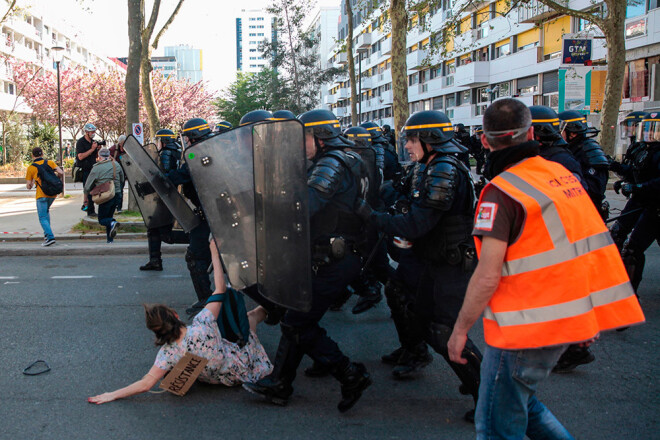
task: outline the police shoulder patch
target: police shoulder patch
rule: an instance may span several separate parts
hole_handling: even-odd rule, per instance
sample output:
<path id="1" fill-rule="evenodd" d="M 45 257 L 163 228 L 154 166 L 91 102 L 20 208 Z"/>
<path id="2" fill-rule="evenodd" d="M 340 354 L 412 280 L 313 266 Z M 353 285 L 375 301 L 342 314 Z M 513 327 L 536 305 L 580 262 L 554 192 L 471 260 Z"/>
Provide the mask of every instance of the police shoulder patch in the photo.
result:
<path id="1" fill-rule="evenodd" d="M 482 202 L 478 207 L 476 219 L 474 228 L 482 230 L 491 231 L 493 227 L 494 220 L 497 212 L 498 204 L 491 202 Z"/>

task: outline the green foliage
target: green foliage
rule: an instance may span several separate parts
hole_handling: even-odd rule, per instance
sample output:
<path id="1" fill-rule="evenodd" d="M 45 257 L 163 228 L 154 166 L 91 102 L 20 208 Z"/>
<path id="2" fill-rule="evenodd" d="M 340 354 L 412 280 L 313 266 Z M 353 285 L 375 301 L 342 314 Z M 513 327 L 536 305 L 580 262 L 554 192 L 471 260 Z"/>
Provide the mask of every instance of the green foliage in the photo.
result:
<path id="1" fill-rule="evenodd" d="M 214 102 L 220 118 L 226 120 L 236 126 L 238 126 L 241 117 L 248 112 L 256 109 L 275 110 L 279 109 L 284 95 L 278 76 L 275 72 L 269 69 L 264 69 L 258 73 L 238 73 L 237 79 L 227 88 L 223 91 L 222 96 Z"/>
<path id="2" fill-rule="evenodd" d="M 23 160 L 31 160 L 31 157 L 29 153 L 29 146 L 26 135 L 21 116 L 15 113 L 12 114 L 6 113 L 3 119 L 3 128 L 4 130 L 2 134 L 4 139 L 3 146 L 7 150 L 2 153 L 7 155 L 6 156 L 7 163 L 14 163 L 18 165 L 22 165 Z"/>
<path id="3" fill-rule="evenodd" d="M 57 127 L 48 123 L 41 124 L 34 122 L 28 129 L 27 138 L 29 142 L 29 150 L 37 146 L 42 148 L 44 152 L 44 156 L 52 160 L 58 161 L 59 157 L 59 151 Z M 30 156 L 30 150 L 26 153 Z"/>

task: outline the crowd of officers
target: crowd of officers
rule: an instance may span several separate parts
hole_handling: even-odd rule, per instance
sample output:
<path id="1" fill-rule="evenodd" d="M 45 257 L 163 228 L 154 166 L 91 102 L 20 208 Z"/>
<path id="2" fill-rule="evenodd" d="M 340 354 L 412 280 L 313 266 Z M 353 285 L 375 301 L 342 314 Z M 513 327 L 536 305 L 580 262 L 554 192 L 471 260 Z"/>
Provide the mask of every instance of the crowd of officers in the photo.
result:
<path id="1" fill-rule="evenodd" d="M 326 110 L 311 110 L 297 117 L 290 112 L 257 110 L 243 116 L 240 126 L 264 121 L 297 119 L 305 126 L 312 257 L 313 300 L 310 312 L 279 311 L 282 332 L 272 374 L 257 382 L 243 387 L 283 406 L 293 393 L 293 383 L 304 354 L 315 361 L 304 373 L 313 377 L 332 375 L 341 383 L 340 412 L 352 407 L 372 381 L 364 365 L 351 361 L 318 323 L 329 308 L 339 308 L 353 292 L 360 296 L 353 313 L 363 313 L 380 301 L 383 290 L 398 336 L 398 343 L 381 360 L 392 367 L 392 375 L 398 379 L 408 378 L 432 361 L 428 346 L 445 359 L 460 381 L 459 392 L 478 400 L 482 354 L 468 338 L 463 354 L 465 365 L 450 361 L 447 345 L 463 301 L 468 283 L 477 261 L 472 233 L 478 192 L 470 168 L 469 153 L 475 158 L 477 174 L 490 181 L 499 165 L 490 160 L 481 144 L 481 127 L 471 135 L 462 124 L 455 125 L 440 111 L 423 111 L 413 114 L 406 122 L 398 140 L 412 162 L 400 162 L 392 133 L 371 122 L 342 131 L 335 115 Z M 660 237 L 660 113 L 631 113 L 622 124 L 622 134 L 631 142 L 621 163 L 608 158 L 593 137 L 599 132 L 588 125 L 584 115 L 575 111 L 556 112 L 546 106 L 531 106 L 534 137 L 543 158 L 561 164 L 578 179 L 605 221 L 609 214 L 605 193 L 610 169 L 622 177 L 614 187 L 630 199 L 611 229 L 636 291 L 641 282 L 645 250 Z M 162 270 L 160 242 L 189 241 L 186 259 L 198 301 L 189 310 L 190 314 L 201 308 L 212 292 L 208 272 L 211 259 L 208 244 L 210 230 L 206 220 L 186 236 L 174 238 L 171 226 L 148 230 L 150 261 L 141 270 Z M 181 162 L 181 150 L 232 128 L 225 120 L 212 129 L 202 118 L 189 120 L 182 129 L 183 148 L 172 131 L 162 129 L 156 134 L 161 169 L 174 184 L 183 186 L 183 194 L 204 214 L 185 162 Z M 595 359 L 588 348 L 575 345 L 563 355 L 554 371 L 565 372 Z M 466 419 L 473 419 L 474 410 L 466 412 Z"/>

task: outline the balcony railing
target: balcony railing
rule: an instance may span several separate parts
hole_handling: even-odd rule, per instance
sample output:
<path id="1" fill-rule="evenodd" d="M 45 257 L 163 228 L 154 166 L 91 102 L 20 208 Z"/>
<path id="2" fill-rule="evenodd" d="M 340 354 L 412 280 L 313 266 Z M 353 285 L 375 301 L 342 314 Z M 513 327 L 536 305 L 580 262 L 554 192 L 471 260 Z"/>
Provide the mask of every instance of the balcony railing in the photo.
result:
<path id="1" fill-rule="evenodd" d="M 518 8 L 518 23 L 536 23 L 546 19 L 556 14 L 556 12 L 552 10 L 546 5 L 535 0 L 530 0 L 529 2 L 521 4 Z"/>

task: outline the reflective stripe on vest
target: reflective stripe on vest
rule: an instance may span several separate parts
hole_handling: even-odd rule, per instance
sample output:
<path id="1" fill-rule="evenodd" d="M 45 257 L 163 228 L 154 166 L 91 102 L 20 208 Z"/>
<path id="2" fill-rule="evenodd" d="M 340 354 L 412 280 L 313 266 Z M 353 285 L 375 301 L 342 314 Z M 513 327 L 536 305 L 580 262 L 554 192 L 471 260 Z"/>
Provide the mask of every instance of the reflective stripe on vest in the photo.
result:
<path id="1" fill-rule="evenodd" d="M 584 341 L 594 337 L 601 331 L 643 322 L 644 318 L 617 249 L 591 201 L 582 187 L 563 166 L 535 157 L 520 162 L 499 175 L 490 183 L 519 203 L 526 214 L 518 239 L 507 248 L 500 283 L 484 312 L 484 335 L 489 345 L 504 349 L 533 348 Z M 477 252 L 481 253 L 481 239 L 476 235 Z"/>

